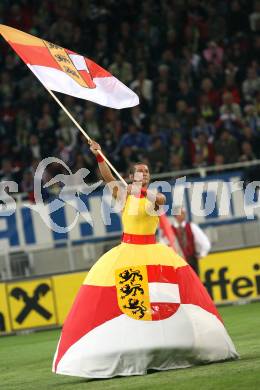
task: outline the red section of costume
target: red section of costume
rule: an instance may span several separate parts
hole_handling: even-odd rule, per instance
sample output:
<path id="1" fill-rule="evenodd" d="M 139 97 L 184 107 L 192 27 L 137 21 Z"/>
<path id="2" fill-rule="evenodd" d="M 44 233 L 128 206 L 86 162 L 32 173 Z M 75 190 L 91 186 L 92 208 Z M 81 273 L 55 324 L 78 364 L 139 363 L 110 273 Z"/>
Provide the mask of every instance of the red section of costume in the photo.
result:
<path id="1" fill-rule="evenodd" d="M 153 303 L 155 302 L 151 303 L 152 315 L 152 320 L 154 321 L 163 320 L 168 318 L 175 314 L 178 309 L 179 309 L 180 305 L 180 303 Z"/>
<path id="2" fill-rule="evenodd" d="M 133 234 L 123 233 L 121 241 L 125 243 L 132 244 L 142 245 L 149 244 L 155 244 L 156 242 L 156 237 L 154 234 L 150 235 L 137 235 Z"/>
<path id="3" fill-rule="evenodd" d="M 186 266 L 182 267 L 176 269 L 177 277 L 179 286 L 180 298 L 182 304 L 191 304 L 196 305 L 216 316 L 222 323 L 223 321 L 206 289 L 201 282 L 199 278 L 190 266 Z"/>
<path id="4" fill-rule="evenodd" d="M 122 314 L 118 305 L 116 287 L 112 286 L 106 287 L 102 286 L 82 285 L 63 327 L 58 352 L 55 363 L 55 371 L 59 362 L 62 357 L 69 348 L 82 337 L 98 326 Z"/>
<path id="5" fill-rule="evenodd" d="M 171 266 L 157 265 L 147 265 L 148 282 L 167 283 L 178 283 L 176 270 L 175 268 Z"/>

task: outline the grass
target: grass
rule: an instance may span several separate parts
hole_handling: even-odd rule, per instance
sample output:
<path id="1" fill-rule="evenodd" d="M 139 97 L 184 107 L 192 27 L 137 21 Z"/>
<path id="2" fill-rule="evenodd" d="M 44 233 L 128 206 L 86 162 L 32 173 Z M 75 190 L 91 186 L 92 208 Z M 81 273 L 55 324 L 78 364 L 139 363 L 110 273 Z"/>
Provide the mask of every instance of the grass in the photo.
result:
<path id="1" fill-rule="evenodd" d="M 185 390 L 189 389 L 196 390 L 260 390 L 260 384 L 260 302 L 246 305 L 223 307 L 220 311 L 229 332 L 241 357 L 238 361 L 221 363 L 163 372 L 158 372 L 143 376 L 110 379 L 106 380 L 86 380 L 81 378 L 56 375 L 51 373 L 51 362 L 59 334 L 57 330 L 46 331 L 24 335 L 5 337 L 0 338 L 0 388 L 4 390 L 45 390 L 50 389 L 79 390 L 84 389 L 88 390 L 113 389 L 128 390 L 132 389 L 143 390 L 164 389 Z"/>

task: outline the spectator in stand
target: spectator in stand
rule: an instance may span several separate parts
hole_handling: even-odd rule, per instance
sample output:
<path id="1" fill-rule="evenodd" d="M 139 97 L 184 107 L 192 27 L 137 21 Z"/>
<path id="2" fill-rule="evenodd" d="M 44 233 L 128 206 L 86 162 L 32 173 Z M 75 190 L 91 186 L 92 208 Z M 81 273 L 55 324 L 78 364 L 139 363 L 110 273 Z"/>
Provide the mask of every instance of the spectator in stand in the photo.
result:
<path id="1" fill-rule="evenodd" d="M 182 49 L 182 55 L 184 59 L 185 63 L 187 63 L 190 67 L 191 71 L 194 75 L 198 76 L 201 69 L 201 56 L 197 53 L 192 52 L 189 48 L 184 46 Z"/>
<path id="2" fill-rule="evenodd" d="M 162 173 L 166 169 L 168 158 L 167 152 L 165 146 L 164 146 L 160 137 L 156 137 L 158 138 L 154 138 L 152 143 L 147 153 L 146 152 L 146 156 L 152 169 L 153 174 L 154 173 Z"/>
<path id="3" fill-rule="evenodd" d="M 141 111 L 140 106 L 139 104 L 138 106 L 132 107 L 131 110 L 130 118 L 130 122 L 134 123 L 139 130 L 141 130 L 145 127 L 146 119 L 146 115 L 145 113 Z"/>
<path id="4" fill-rule="evenodd" d="M 134 90 L 138 87 L 144 99 L 147 100 L 151 105 L 152 101 L 153 95 L 152 96 L 153 88 L 153 82 L 148 77 L 147 79 L 146 71 L 143 69 L 139 71 L 136 79 L 130 84 L 130 88 Z"/>
<path id="5" fill-rule="evenodd" d="M 177 101 L 180 100 L 185 101 L 186 103 L 189 107 L 190 111 L 194 111 L 195 110 L 196 102 L 196 97 L 195 93 L 189 86 L 186 80 L 181 80 L 178 85 L 179 89 L 179 91 L 176 95 L 176 99 Z"/>
<path id="6" fill-rule="evenodd" d="M 226 37 L 227 33 L 227 23 L 223 13 L 219 13 L 217 7 L 216 8 L 213 4 L 208 7 L 209 20 L 208 21 L 208 35 L 215 41 L 223 42 Z"/>
<path id="7" fill-rule="evenodd" d="M 221 119 L 226 121 L 226 118 L 230 119 L 234 121 L 240 121 L 241 117 L 241 109 L 239 105 L 240 104 L 235 103 L 234 100 L 233 96 L 231 92 L 225 92 L 222 96 L 222 101 L 223 103 L 220 108 Z"/>
<path id="8" fill-rule="evenodd" d="M 239 134 L 239 130 L 242 124 L 241 119 L 242 118 L 240 106 L 236 103 L 233 102 L 233 96 L 231 92 L 227 92 L 223 94 L 223 103 L 220 108 L 220 116 L 217 123 L 217 127 L 219 128 L 223 128 L 223 127 L 227 129 L 233 134 L 236 136 L 240 135 Z"/>
<path id="9" fill-rule="evenodd" d="M 219 91 L 214 88 L 211 79 L 207 78 L 204 78 L 201 83 L 201 87 L 202 95 L 206 95 L 208 99 L 208 103 L 214 108 L 215 108 L 219 107 L 220 103 L 220 95 Z"/>
<path id="10" fill-rule="evenodd" d="M 157 88 L 154 101 L 155 105 L 160 104 L 158 103 L 163 103 L 166 105 L 167 109 L 167 111 L 173 111 L 174 107 L 173 104 L 173 100 L 170 90 L 169 92 L 168 84 L 165 82 L 159 82 L 157 86 Z"/>
<path id="11" fill-rule="evenodd" d="M 224 57 L 224 51 L 222 47 L 218 46 L 216 42 L 212 41 L 210 41 L 207 46 L 207 47 L 203 52 L 204 59 L 209 63 L 211 63 L 220 66 L 222 65 Z"/>
<path id="12" fill-rule="evenodd" d="M 174 82 L 179 79 L 179 71 L 180 73 L 179 64 L 179 60 L 175 57 L 174 52 L 168 49 L 162 52 L 161 59 L 162 64 L 168 66 L 168 69 L 159 67 L 158 70 L 159 78 L 162 78 L 162 81 L 166 81 L 167 81 L 168 85 L 169 83 L 173 86 L 174 86 Z M 164 79 L 166 78 L 162 76 L 162 72 L 164 73 L 163 74 L 167 73 L 167 75 L 166 80 Z"/>
<path id="13" fill-rule="evenodd" d="M 233 0 L 227 4 L 228 10 L 227 26 L 228 28 L 228 35 L 231 36 L 235 35 L 235 34 L 243 31 L 248 31 L 248 20 L 245 16 L 245 13 L 239 0 Z"/>
<path id="14" fill-rule="evenodd" d="M 247 77 L 244 81 L 242 85 L 243 96 L 246 101 L 248 102 L 252 102 L 255 95 L 260 89 L 260 77 L 258 76 L 255 68 L 251 66 L 251 67 L 248 68 L 247 73 Z"/>
<path id="15" fill-rule="evenodd" d="M 115 140 L 114 133 L 109 130 L 107 130 L 103 132 L 102 137 L 102 142 L 103 148 L 107 155 L 113 155 L 117 145 Z"/>
<path id="16" fill-rule="evenodd" d="M 16 181 L 17 175 L 17 169 L 15 169 L 12 165 L 12 164 L 11 160 L 7 159 L 3 159 L 2 162 L 0 173 L 0 180 L 3 181 Z"/>
<path id="17" fill-rule="evenodd" d="M 238 162 L 239 156 L 239 151 L 238 142 L 234 136 L 226 129 L 223 129 L 218 140 L 215 143 L 215 153 L 217 154 L 221 154 L 224 158 L 224 163 L 226 164 Z"/>
<path id="18" fill-rule="evenodd" d="M 176 103 L 176 110 L 175 117 L 182 127 L 187 128 L 190 123 L 191 117 L 191 113 L 192 115 L 193 111 L 187 104 L 184 100 L 178 100 Z"/>
<path id="19" fill-rule="evenodd" d="M 256 147 L 257 149 L 259 145 L 259 136 L 255 135 L 251 127 L 250 127 L 246 125 L 242 128 L 240 139 L 241 142 L 249 142 L 251 145 L 254 151 L 256 151 Z"/>
<path id="20" fill-rule="evenodd" d="M 211 121 L 215 119 L 216 112 L 212 105 L 209 101 L 208 95 L 207 94 L 203 94 L 200 96 L 199 103 L 199 110 L 203 118 L 207 121 Z"/>
<path id="21" fill-rule="evenodd" d="M 239 105 L 241 101 L 240 93 L 239 89 L 235 80 L 235 75 L 231 73 L 230 74 L 226 73 L 225 78 L 225 82 L 223 92 L 224 94 L 229 92 L 230 93 L 232 94 L 233 98 L 233 102 Z"/>
<path id="22" fill-rule="evenodd" d="M 239 158 L 239 161 L 243 162 L 246 161 L 251 161 L 256 159 L 256 157 L 253 151 L 252 146 L 250 143 L 251 142 L 243 141 L 241 147 L 241 154 Z"/>
<path id="23" fill-rule="evenodd" d="M 24 109 L 19 109 L 16 116 L 15 121 L 16 135 L 16 139 L 18 146 L 23 148 L 27 146 L 29 141 L 29 135 L 32 129 L 32 122 L 31 117 L 29 112 L 28 112 Z"/>
<path id="24" fill-rule="evenodd" d="M 259 35 L 254 36 L 253 39 L 253 44 L 250 51 L 250 59 L 252 60 L 256 60 L 260 58 L 260 33 L 257 34 Z"/>
<path id="25" fill-rule="evenodd" d="M 125 174 L 128 172 L 133 163 L 133 162 L 137 161 L 137 156 L 131 146 L 123 146 L 118 155 L 116 156 L 115 157 L 115 165 L 117 169 L 118 169 L 120 173 Z"/>
<path id="26" fill-rule="evenodd" d="M 260 135 L 260 113 L 257 113 L 256 109 L 254 105 L 249 104 L 244 107 L 244 113 L 245 115 L 244 120 L 243 118 L 245 124 L 251 128 L 253 133 L 256 135 Z"/>
<path id="27" fill-rule="evenodd" d="M 171 77 L 170 70 L 169 66 L 167 64 L 163 63 L 158 66 L 158 77 L 156 80 L 156 85 L 157 85 L 161 82 L 166 84 L 170 90 L 171 86 L 172 88 L 172 82 L 173 82 Z"/>
<path id="28" fill-rule="evenodd" d="M 197 136 L 191 143 L 191 160 L 193 167 L 198 167 L 212 165 L 214 160 L 214 149 L 212 143 L 210 143 L 208 137 L 206 133 L 200 132 Z"/>
<path id="29" fill-rule="evenodd" d="M 167 170 L 171 172 L 181 171 L 181 170 L 185 169 L 185 166 L 184 166 L 182 157 L 180 155 L 176 155 L 172 154 L 169 159 L 169 163 L 167 167 Z"/>
<path id="30" fill-rule="evenodd" d="M 36 159 L 41 160 L 43 156 L 42 155 L 42 151 L 41 146 L 38 139 L 37 135 L 33 134 L 30 137 L 30 141 L 29 143 L 28 150 L 30 157 L 30 162 L 32 159 Z"/>
<path id="31" fill-rule="evenodd" d="M 128 84 L 133 80 L 132 66 L 129 62 L 125 61 L 122 55 L 123 54 L 117 53 L 114 57 L 114 62 L 110 65 L 109 70 L 113 75 L 123 82 L 123 83 Z"/>
<path id="32" fill-rule="evenodd" d="M 259 33 L 260 31 L 260 2 L 259 0 L 255 0 L 254 3 L 254 7 L 253 11 L 249 16 L 250 26 L 251 30 L 255 33 Z"/>
<path id="33" fill-rule="evenodd" d="M 85 109 L 83 114 L 82 123 L 81 123 L 83 128 L 86 128 L 88 133 L 91 138 L 96 140 L 99 141 L 101 137 L 101 134 L 97 117 L 96 111 L 96 107 L 94 105 L 90 105 L 92 106 L 89 106 Z M 75 130 L 72 134 L 76 134 Z"/>
<path id="34" fill-rule="evenodd" d="M 197 120 L 196 126 L 193 127 L 191 133 L 191 137 L 193 141 L 197 138 L 200 133 L 203 133 L 207 135 L 208 141 L 209 143 L 213 143 L 214 142 L 216 129 L 214 125 L 211 123 L 207 122 L 203 116 L 199 116 Z"/>
<path id="35" fill-rule="evenodd" d="M 132 148 L 136 153 L 140 150 L 145 150 L 147 143 L 147 137 L 143 132 L 139 131 L 136 125 L 132 123 L 132 124 L 129 125 L 127 133 L 123 135 L 118 145 L 117 151 L 118 150 L 119 151 L 126 146 L 128 146 Z"/>
<path id="36" fill-rule="evenodd" d="M 23 173 L 20 189 L 22 193 L 28 193 L 29 197 L 29 200 L 33 201 L 34 199 L 34 177 L 31 171 L 29 170 L 28 170 Z"/>
<path id="37" fill-rule="evenodd" d="M 214 163 L 214 164 L 216 168 L 221 167 L 225 164 L 225 160 L 223 155 L 221 154 L 215 154 Z M 214 171 L 217 172 L 218 172 L 218 170 Z M 221 170 L 220 171 L 221 173 Z"/>
<path id="38" fill-rule="evenodd" d="M 151 123 L 155 124 L 158 128 L 158 129 L 162 130 L 169 129 L 171 120 L 173 117 L 167 110 L 166 104 L 163 102 L 159 102 L 156 107 L 155 114 L 152 115 L 151 119 Z"/>
<path id="39" fill-rule="evenodd" d="M 59 138 L 57 142 L 57 147 L 55 151 L 54 152 L 55 157 L 56 157 L 60 159 L 65 162 L 65 163 L 70 165 L 71 164 L 73 160 L 72 159 L 73 148 L 70 146 L 66 146 L 65 142 L 64 142 L 63 138 Z"/>
<path id="40" fill-rule="evenodd" d="M 170 140 L 169 151 L 170 158 L 173 156 L 178 156 L 179 158 L 179 164 L 181 164 L 183 166 L 188 163 L 187 148 L 187 144 L 183 139 L 179 133 L 174 133 L 171 138 Z M 177 164 L 176 160 L 173 162 Z"/>
<path id="41" fill-rule="evenodd" d="M 152 124 L 149 126 L 149 130 L 147 138 L 147 147 L 149 148 L 152 144 L 154 139 L 156 138 L 160 138 L 164 146 L 167 148 L 167 142 L 168 140 L 167 133 L 163 131 L 159 131 L 156 125 L 155 124 Z"/>
<path id="42" fill-rule="evenodd" d="M 226 64 L 225 70 L 225 74 L 226 80 L 227 82 L 227 77 L 234 81 L 237 81 L 238 77 L 239 69 L 233 62 L 229 61 Z M 240 103 L 240 100 L 239 102 L 236 103 Z"/>

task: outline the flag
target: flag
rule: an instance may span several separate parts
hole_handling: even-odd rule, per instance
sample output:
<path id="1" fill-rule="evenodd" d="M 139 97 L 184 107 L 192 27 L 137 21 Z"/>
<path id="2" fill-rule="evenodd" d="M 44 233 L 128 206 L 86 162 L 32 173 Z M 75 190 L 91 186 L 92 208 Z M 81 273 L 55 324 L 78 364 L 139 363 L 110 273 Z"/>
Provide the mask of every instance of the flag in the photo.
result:
<path id="1" fill-rule="evenodd" d="M 160 231 L 159 233 L 160 237 L 160 241 L 164 243 L 170 247 L 177 252 L 180 256 L 184 257 L 182 250 L 175 235 L 169 220 L 166 214 L 164 214 L 160 216 Z"/>
<path id="2" fill-rule="evenodd" d="M 44 86 L 51 90 L 87 100 L 109 107 L 118 109 L 135 106 L 139 104 L 139 98 L 135 93 L 106 70 L 88 58 L 40 38 L 34 36 L 5 25 L 0 25 L 0 33 L 4 38 L 27 65 Z"/>
<path id="3" fill-rule="evenodd" d="M 175 237 L 172 229 L 170 223 L 165 214 L 162 214 L 160 217 L 160 226 L 161 232 L 163 237 L 167 239 L 169 246 L 173 248 L 175 251 L 175 246 L 174 241 L 175 243 Z"/>

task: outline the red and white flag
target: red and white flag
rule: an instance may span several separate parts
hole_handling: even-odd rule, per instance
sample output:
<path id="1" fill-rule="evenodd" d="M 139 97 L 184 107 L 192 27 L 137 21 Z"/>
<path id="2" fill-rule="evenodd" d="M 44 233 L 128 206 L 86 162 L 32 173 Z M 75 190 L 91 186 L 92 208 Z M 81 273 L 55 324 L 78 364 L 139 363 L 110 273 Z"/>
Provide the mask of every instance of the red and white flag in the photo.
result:
<path id="1" fill-rule="evenodd" d="M 135 106 L 139 104 L 139 98 L 135 93 L 106 70 L 91 60 L 81 55 L 40 38 L 31 35 L 5 25 L 0 25 L 0 33 L 31 70 L 44 86 L 53 91 L 59 92 L 94 102 L 104 106 L 119 109 Z"/>

